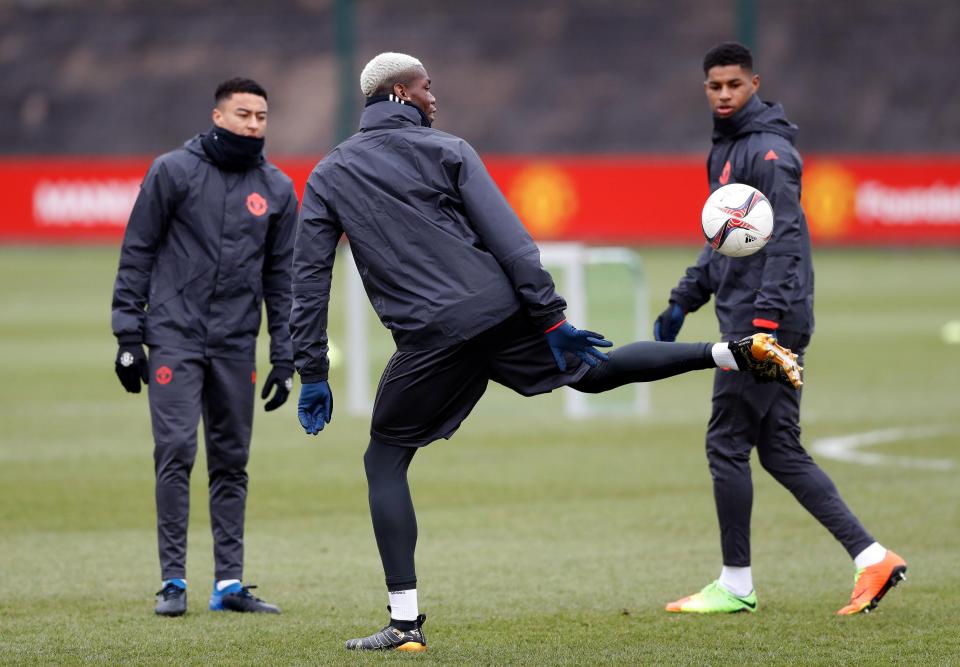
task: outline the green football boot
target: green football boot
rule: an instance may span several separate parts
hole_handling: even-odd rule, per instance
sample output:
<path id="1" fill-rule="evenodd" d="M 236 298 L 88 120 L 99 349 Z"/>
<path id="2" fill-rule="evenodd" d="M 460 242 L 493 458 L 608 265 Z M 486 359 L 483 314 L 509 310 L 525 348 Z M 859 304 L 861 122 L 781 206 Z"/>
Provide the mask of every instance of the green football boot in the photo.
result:
<path id="1" fill-rule="evenodd" d="M 719 613 L 755 612 L 757 608 L 757 597 L 755 591 L 743 598 L 735 596 L 720 585 L 719 581 L 714 581 L 706 586 L 699 592 L 667 604 L 665 608 L 667 612 L 688 613 L 700 613 L 704 614 Z"/>

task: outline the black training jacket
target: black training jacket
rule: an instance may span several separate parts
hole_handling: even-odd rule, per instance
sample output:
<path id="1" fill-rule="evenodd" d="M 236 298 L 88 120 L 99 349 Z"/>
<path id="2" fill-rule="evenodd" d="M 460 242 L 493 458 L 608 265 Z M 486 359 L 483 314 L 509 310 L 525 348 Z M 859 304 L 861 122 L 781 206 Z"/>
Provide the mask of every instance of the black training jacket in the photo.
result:
<path id="1" fill-rule="evenodd" d="M 479 156 L 465 140 L 422 125 L 417 109 L 388 100 L 365 107 L 359 132 L 338 146 L 317 165 L 310 176 L 304 194 L 294 253 L 293 307 L 290 324 L 295 350 L 295 364 L 305 383 L 327 378 L 327 309 L 336 245 L 345 233 L 368 296 L 382 323 L 390 330 L 399 349 L 430 349 L 453 345 L 469 339 L 523 309 L 536 327 L 545 330 L 563 318 L 564 300 L 556 294 L 552 278 L 542 266 L 537 247 L 489 175 Z"/>
<path id="2" fill-rule="evenodd" d="M 271 340 L 271 363 L 292 365 L 292 350 L 288 328 L 293 238 L 296 224 L 297 198 L 290 178 L 265 159 L 256 168 L 243 172 L 223 171 L 211 162 L 202 149 L 199 136 L 154 161 L 145 178 L 129 220 L 122 247 L 112 303 L 112 328 L 119 342 L 167 346 L 217 357 L 248 359 L 255 357 L 255 343 L 261 320 L 261 302 L 265 299 Z"/>
<path id="3" fill-rule="evenodd" d="M 751 256 L 738 258 L 722 256 L 706 244 L 694 265 L 689 268 L 669 298 L 689 312 L 695 311 L 713 297 L 722 334 L 743 334 L 757 329 L 751 322 L 756 318 L 778 322 L 782 330 L 810 335 L 814 327 L 813 304 L 814 280 L 809 232 L 800 201 L 802 161 L 793 143 L 798 128 L 787 120 L 782 105 L 763 102 L 755 94 L 742 109 L 729 119 L 715 119 L 714 143 L 707 162 L 710 192 L 727 183 L 744 183 L 756 188 L 766 195 L 774 211 L 774 235 L 763 249 Z"/>

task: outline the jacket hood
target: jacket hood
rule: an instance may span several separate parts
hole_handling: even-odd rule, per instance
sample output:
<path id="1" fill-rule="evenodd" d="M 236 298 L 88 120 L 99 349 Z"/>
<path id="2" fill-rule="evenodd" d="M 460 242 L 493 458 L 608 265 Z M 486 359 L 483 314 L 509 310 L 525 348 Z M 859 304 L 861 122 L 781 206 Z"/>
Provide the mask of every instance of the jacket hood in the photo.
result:
<path id="1" fill-rule="evenodd" d="M 388 102 L 380 102 L 366 107 L 362 114 L 360 122 L 360 132 L 383 129 L 395 129 L 401 127 L 416 126 L 422 126 L 421 112 L 411 105 Z"/>
<path id="2" fill-rule="evenodd" d="M 198 134 L 186 141 L 183 145 L 183 147 L 186 151 L 199 157 L 205 161 L 212 164 L 212 160 L 207 155 L 202 146 L 201 139 L 202 135 Z"/>
<path id="3" fill-rule="evenodd" d="M 780 103 L 763 102 L 757 95 L 753 95 L 744 107 L 731 117 L 722 119 L 714 116 L 714 130 L 712 138 L 714 143 L 726 139 L 734 138 L 753 133 L 766 132 L 777 134 L 793 142 L 798 131 L 798 127 L 787 119 L 783 107 Z"/>

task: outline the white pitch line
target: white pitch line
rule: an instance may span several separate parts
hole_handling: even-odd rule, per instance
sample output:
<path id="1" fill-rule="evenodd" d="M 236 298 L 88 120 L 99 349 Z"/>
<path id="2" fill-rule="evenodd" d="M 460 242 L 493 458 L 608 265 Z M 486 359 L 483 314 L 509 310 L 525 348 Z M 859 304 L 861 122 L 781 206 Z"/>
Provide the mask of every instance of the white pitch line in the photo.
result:
<path id="1" fill-rule="evenodd" d="M 895 428 L 819 439 L 814 441 L 811 446 L 813 452 L 827 458 L 839 461 L 876 466 L 889 466 L 941 471 L 953 470 L 960 466 L 956 460 L 897 456 L 859 451 L 862 447 L 905 440 L 914 440 L 945 435 L 956 432 L 956 428 L 942 427 L 917 427 L 915 428 Z"/>

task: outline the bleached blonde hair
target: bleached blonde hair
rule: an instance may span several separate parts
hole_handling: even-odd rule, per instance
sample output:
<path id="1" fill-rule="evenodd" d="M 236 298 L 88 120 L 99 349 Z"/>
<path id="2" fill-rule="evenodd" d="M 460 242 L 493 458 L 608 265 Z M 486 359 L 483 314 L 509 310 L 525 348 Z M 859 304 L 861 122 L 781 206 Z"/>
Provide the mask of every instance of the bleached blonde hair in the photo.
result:
<path id="1" fill-rule="evenodd" d="M 422 63 L 417 59 L 407 54 L 392 52 L 385 52 L 379 54 L 369 61 L 363 69 L 360 76 L 360 85 L 362 93 L 367 97 L 371 97 L 386 84 L 396 80 L 401 75 L 416 69 L 424 69 Z"/>

